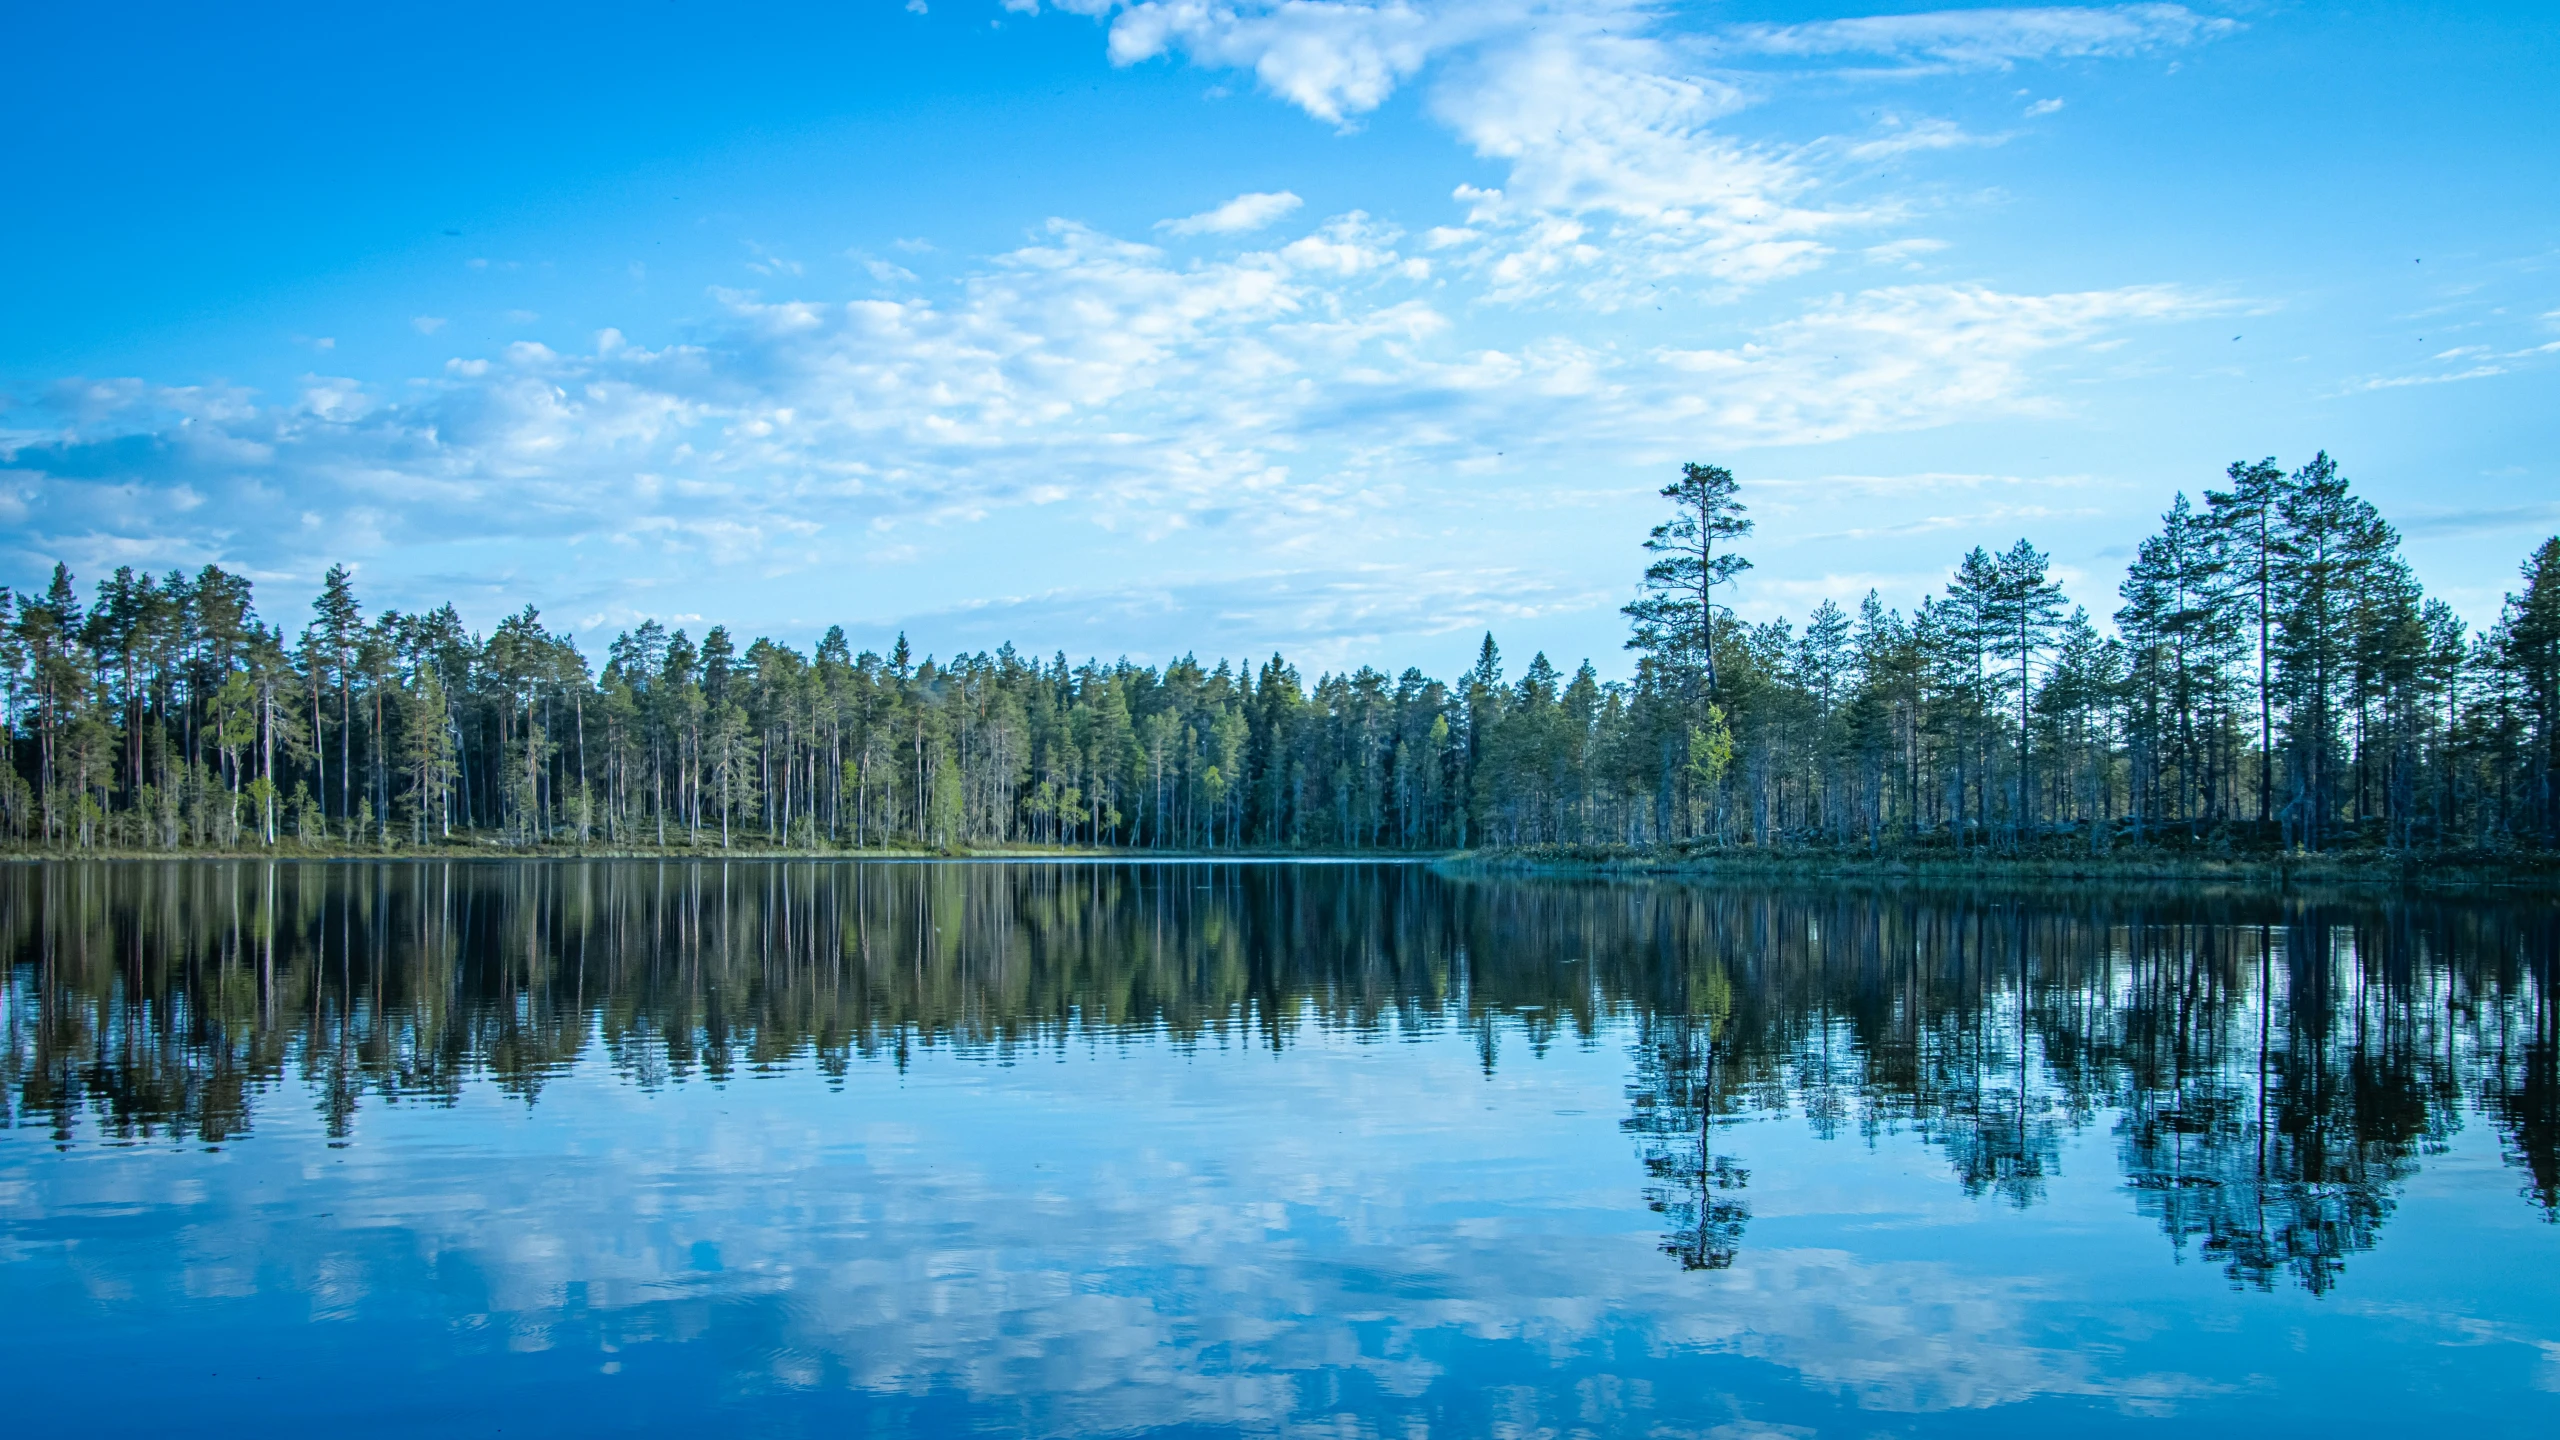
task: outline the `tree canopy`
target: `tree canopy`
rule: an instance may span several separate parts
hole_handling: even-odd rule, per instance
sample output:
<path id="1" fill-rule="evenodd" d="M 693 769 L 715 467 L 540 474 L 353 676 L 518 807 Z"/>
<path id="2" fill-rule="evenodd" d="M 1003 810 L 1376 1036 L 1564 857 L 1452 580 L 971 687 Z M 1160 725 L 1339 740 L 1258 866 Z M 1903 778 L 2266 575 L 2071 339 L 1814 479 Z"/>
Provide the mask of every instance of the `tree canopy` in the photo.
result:
<path id="1" fill-rule="evenodd" d="M 2548 848 L 2560 838 L 2560 537 L 2534 550 L 2498 624 L 2477 635 L 2419 585 L 2390 526 L 2325 453 L 2289 471 L 2270 460 L 2235 463 L 2199 506 L 2178 494 L 2139 547 L 2104 618 L 2067 596 L 2030 540 L 1962 556 L 1943 591 L 1905 613 L 1875 594 L 1824 602 L 1799 624 L 1735 613 L 1751 525 L 1730 470 L 1691 463 L 1669 487 L 1629 616 L 1635 673 L 1621 681 L 1535 655 L 1512 674 L 1493 635 L 1454 681 L 1367 666 L 1309 677 L 1283 657 L 1141 664 L 995 650 L 919 658 L 903 633 L 872 649 L 833 627 L 812 648 L 644 621 L 607 643 L 600 667 L 530 606 L 478 634 L 451 607 L 366 614 L 352 571 L 332 566 L 306 618 L 262 619 L 247 579 L 214 566 L 159 576 L 122 568 L 83 593 L 65 566 L 26 590 L 0 589 L 0 658 L 9 764 L 0 767 L 0 840 L 35 848 L 155 850 L 490 844 L 845 849 L 1050 844 L 1193 850 L 1422 850 L 1549 843 L 1863 848 L 2175 845 L 2416 850 Z"/>

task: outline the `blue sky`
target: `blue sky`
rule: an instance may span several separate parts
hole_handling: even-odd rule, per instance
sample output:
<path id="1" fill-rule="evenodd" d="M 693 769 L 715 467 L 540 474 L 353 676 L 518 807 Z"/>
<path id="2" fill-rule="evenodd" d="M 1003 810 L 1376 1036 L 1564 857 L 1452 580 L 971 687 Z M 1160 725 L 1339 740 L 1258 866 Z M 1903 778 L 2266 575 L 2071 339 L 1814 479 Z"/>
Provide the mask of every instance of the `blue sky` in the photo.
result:
<path id="1" fill-rule="evenodd" d="M 2028 537 L 2054 553 L 2077 598 L 2104 614 L 2128 550 L 2177 488 L 2202 489 L 2233 459 L 2330 452 L 2403 529 L 2423 581 L 2483 623 L 2530 545 L 2560 526 L 2560 31 L 2546 7 L 2245 4 L 1943 9 L 1881 6 L 954 0 L 725 7 L 668 0 L 606 6 L 20 8 L 0 118 L 16 211 L 0 240 L 0 580 L 218 562 L 255 575 L 268 613 L 295 622 L 321 568 L 343 558 L 372 604 L 458 602 L 479 625 L 529 601 L 594 644 L 643 615 L 806 641 L 835 621 L 871 645 L 903 626 L 934 651 L 998 643 L 1142 658 L 1287 650 L 1306 665 L 1461 666 L 1481 631 L 1613 671 L 1654 489 L 1689 458 L 1732 465 L 1761 524 L 1739 608 L 1761 617 L 1875 589 L 1908 607 L 1970 546 Z"/>

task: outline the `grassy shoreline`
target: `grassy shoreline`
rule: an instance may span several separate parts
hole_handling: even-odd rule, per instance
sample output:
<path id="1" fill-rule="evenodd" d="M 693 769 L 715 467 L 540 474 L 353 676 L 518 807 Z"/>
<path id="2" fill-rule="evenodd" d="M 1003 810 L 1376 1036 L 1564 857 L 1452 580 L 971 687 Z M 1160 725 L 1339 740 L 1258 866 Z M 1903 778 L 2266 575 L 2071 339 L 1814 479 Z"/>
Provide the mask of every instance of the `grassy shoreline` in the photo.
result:
<path id="1" fill-rule="evenodd" d="M 2160 883 L 2242 885 L 2257 888 L 2360 886 L 2415 890 L 2490 889 L 2560 893 L 2560 856 L 2471 853 L 2434 855 L 2355 852 L 2325 854 L 2219 855 L 2128 849 L 2108 855 L 1923 851 L 1837 852 L 1749 848 L 1673 849 L 1594 845 L 1544 845 L 1459 852 L 1440 863 L 1455 873 L 1861 881 L 1893 883 Z"/>
<path id="2" fill-rule="evenodd" d="M 0 849 L 0 863 L 101 862 L 653 861 L 675 863 L 726 861 L 1052 861 L 1084 863 L 1425 863 L 1447 874 L 1479 876 L 1525 875 L 1929 884 L 2209 884 L 2264 888 L 2357 886 L 2410 890 L 2479 889 L 2560 894 L 2560 856 L 2487 853 L 2426 855 L 2365 851 L 2324 854 L 2230 855 L 2127 848 L 2108 855 L 1889 850 L 1877 853 L 1746 847 L 1653 848 L 1617 845 L 1560 844 L 1437 852 L 1183 851 L 1020 845 L 965 850 L 919 847 L 823 848 L 578 845 L 511 846 L 487 841 L 421 846 L 294 843 L 236 850 Z"/>

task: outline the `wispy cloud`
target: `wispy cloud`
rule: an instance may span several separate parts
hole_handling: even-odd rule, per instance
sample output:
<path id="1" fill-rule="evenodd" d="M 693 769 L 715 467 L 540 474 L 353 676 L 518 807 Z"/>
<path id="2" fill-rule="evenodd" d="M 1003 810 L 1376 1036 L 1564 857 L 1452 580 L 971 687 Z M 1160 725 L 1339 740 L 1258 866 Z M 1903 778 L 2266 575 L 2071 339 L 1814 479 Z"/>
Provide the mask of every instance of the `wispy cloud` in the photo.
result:
<path id="1" fill-rule="evenodd" d="M 2520 362 L 2537 360 L 2560 353 L 2560 341 L 2502 352 L 2487 346 L 2463 346 L 2441 352 L 2430 358 L 2443 361 L 2475 360 L 2484 355 L 2490 357 L 2461 369 L 2369 378 L 2348 386 L 2348 393 L 2363 393 L 2401 388 L 2461 382 L 2510 374 Z"/>
<path id="2" fill-rule="evenodd" d="M 1247 192 L 1211 209 L 1180 219 L 1160 222 L 1158 227 L 1176 236 L 1237 234 L 1263 229 L 1300 208 L 1302 199 L 1293 192 Z"/>
<path id="3" fill-rule="evenodd" d="M 1999 144 L 2003 137 L 1969 132 L 1954 122 L 1942 119 L 1925 119 L 1916 121 L 1894 123 L 1876 136 L 1846 144 L 1843 152 L 1851 159 L 1864 161 L 1891 158 L 1917 152 Z"/>
<path id="4" fill-rule="evenodd" d="M 2356 391 L 2363 392 L 2458 382 L 2507 374 L 2505 367 L 2493 364 L 2476 366 L 2455 372 L 2370 378 L 2353 387 Z"/>
<path id="5" fill-rule="evenodd" d="M 1836 298 L 1738 348 L 1661 351 L 1664 365 L 1697 378 L 1694 394 L 1668 401 L 1672 412 L 1731 443 L 1803 443 L 1933 424 L 1924 416 L 2036 413 L 2054 405 L 2031 384 L 2025 366 L 2043 353 L 2090 342 L 2127 324 L 2187 318 L 2214 311 L 2216 302 L 2177 286 L 2150 286 L 2043 296 L 2009 294 L 1977 286 L 1900 286 Z"/>
<path id="6" fill-rule="evenodd" d="M 1866 258 L 1877 263 L 1905 266 L 1914 269 L 1920 268 L 1915 262 L 1919 257 L 1939 252 L 1949 248 L 1946 241 L 1928 237 L 1909 237 L 1868 247 L 1863 252 Z"/>
<path id="7" fill-rule="evenodd" d="M 1963 9 L 1916 14 L 1863 17 L 1794 24 L 1748 24 L 1725 28 L 1711 43 L 1724 53 L 1787 57 L 1862 57 L 1970 68 L 2004 68 L 2030 60 L 2128 55 L 2195 44 L 2236 32 L 2237 21 L 2201 15 L 2177 4 L 2137 4 L 2102 7 L 2038 7 Z"/>

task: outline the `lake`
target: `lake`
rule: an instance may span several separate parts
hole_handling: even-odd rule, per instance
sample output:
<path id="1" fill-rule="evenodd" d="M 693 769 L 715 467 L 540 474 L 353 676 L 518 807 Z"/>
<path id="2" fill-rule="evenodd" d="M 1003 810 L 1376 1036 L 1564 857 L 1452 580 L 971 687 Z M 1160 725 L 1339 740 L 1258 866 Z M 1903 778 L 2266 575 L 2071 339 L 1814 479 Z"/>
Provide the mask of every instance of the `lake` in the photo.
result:
<path id="1" fill-rule="evenodd" d="M 1323 1436 L 2538 1432 L 2560 1408 L 2560 909 L 2548 901 L 2276 896 L 2184 889 L 1965 891 L 1453 877 L 1416 864 L 569 862 L 19 864 L 0 867 L 0 1276 L 14 1433 L 608 1434 L 707 1424 L 735 1434 Z"/>

